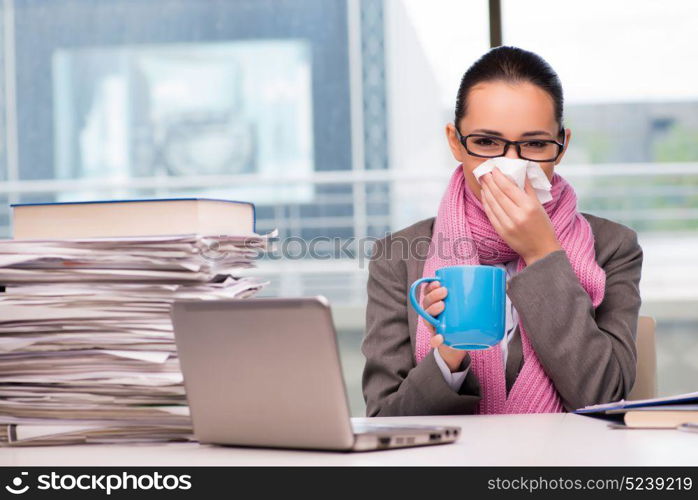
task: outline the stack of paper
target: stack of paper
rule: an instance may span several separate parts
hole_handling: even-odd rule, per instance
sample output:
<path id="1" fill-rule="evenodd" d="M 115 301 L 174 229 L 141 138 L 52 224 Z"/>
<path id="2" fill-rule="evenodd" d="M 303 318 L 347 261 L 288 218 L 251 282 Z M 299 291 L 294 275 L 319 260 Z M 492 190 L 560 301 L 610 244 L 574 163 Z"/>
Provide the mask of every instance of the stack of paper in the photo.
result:
<path id="1" fill-rule="evenodd" d="M 170 318 L 170 306 L 175 299 L 211 300 L 250 297 L 268 283 L 257 278 L 241 275 L 240 270 L 254 266 L 254 259 L 266 246 L 270 235 L 254 237 L 180 235 L 168 237 L 62 240 L 0 240 L 0 284 L 6 287 L 0 295 L 0 425 L 0 441 L 13 445 L 191 440 L 191 426 Z"/>

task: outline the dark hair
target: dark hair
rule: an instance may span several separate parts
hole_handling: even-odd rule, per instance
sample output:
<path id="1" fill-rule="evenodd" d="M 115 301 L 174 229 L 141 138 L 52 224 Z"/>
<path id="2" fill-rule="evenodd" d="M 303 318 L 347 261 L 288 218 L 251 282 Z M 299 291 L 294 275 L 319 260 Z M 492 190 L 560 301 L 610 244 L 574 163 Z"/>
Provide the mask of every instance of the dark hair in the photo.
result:
<path id="1" fill-rule="evenodd" d="M 555 118 L 562 129 L 562 123 L 563 109 L 563 94 L 561 82 L 557 74 L 547 62 L 535 53 L 514 46 L 500 46 L 490 50 L 471 65 L 462 77 L 457 96 L 455 112 L 455 121 L 456 127 L 467 111 L 467 100 L 470 89 L 479 83 L 493 81 L 502 81 L 510 83 L 517 83 L 528 82 L 538 86 L 549 94 L 553 98 Z"/>

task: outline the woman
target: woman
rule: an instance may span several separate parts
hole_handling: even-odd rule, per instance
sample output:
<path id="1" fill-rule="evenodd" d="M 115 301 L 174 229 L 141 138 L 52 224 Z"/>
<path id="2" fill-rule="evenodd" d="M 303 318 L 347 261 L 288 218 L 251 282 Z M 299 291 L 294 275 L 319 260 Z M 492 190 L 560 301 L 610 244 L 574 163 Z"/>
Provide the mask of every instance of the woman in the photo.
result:
<path id="1" fill-rule="evenodd" d="M 464 73 L 457 96 L 454 123 L 446 125 L 447 142 L 458 165 L 442 198 L 437 216 L 418 222 L 376 242 L 369 268 L 366 334 L 361 347 L 366 359 L 363 377 L 363 390 L 369 416 L 428 415 L 433 414 L 561 412 L 626 397 L 634 384 L 636 365 L 635 331 L 641 302 L 639 288 L 643 255 L 635 231 L 619 223 L 577 211 L 577 198 L 571 185 L 554 170 L 569 145 L 571 131 L 563 127 L 563 95 L 559 77 L 538 55 L 515 47 L 498 47 L 485 54 Z M 409 305 L 408 292 L 411 283 L 423 276 L 433 276 L 434 270 L 445 265 L 480 264 L 500 266 L 507 271 L 507 334 L 500 344 L 483 352 L 451 349 Z M 537 160 L 552 185 L 552 199 L 542 205 L 527 180 L 523 190 L 496 168 L 477 180 L 472 171 L 492 155 Z M 432 316 L 441 313 L 448 290 L 435 281 L 422 290 L 422 305 Z M 453 241 L 463 236 L 476 247 L 469 257 L 436 251 L 437 241 Z"/>

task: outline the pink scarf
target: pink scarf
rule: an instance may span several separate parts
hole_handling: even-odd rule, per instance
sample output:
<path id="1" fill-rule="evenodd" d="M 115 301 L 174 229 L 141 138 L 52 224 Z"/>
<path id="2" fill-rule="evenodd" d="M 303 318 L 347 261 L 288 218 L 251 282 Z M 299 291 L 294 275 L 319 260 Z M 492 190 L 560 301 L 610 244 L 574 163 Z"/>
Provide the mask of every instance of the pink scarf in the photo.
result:
<path id="1" fill-rule="evenodd" d="M 428 255 L 423 271 L 423 277 L 434 276 L 437 268 L 453 265 L 490 265 L 518 258 L 517 273 L 525 267 L 525 260 L 517 255 L 499 235 L 491 224 L 482 204 L 465 181 L 462 164 L 454 171 L 440 204 L 434 227 Z M 500 344 L 487 350 L 470 351 L 471 363 L 470 370 L 478 377 L 482 396 L 475 413 L 493 414 L 506 413 L 547 413 L 564 411 L 560 396 L 538 360 L 520 318 L 519 327 L 523 350 L 523 365 L 507 397 L 503 357 Z M 551 221 L 558 240 L 565 251 L 572 267 L 582 286 L 589 295 L 595 309 L 604 297 L 606 276 L 595 260 L 594 237 L 589 223 L 577 210 L 577 197 L 571 185 L 555 172 L 551 182 L 553 199 L 543 205 Z M 417 364 L 428 354 L 430 334 L 421 317 L 417 324 L 415 357 Z M 454 240 L 465 244 L 466 248 L 451 245 Z"/>

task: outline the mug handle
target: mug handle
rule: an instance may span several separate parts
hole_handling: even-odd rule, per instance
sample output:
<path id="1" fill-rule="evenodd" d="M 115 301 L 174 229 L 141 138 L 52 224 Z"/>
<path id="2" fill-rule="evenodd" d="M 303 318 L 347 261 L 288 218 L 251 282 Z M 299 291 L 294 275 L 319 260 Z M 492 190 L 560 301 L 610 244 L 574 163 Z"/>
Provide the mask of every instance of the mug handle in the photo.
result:
<path id="1" fill-rule="evenodd" d="M 409 296 L 411 304 L 417 313 L 436 328 L 439 326 L 439 321 L 425 311 L 422 306 L 418 302 L 415 295 L 417 289 L 420 284 L 428 282 L 439 281 L 439 278 L 433 277 L 425 277 L 417 280 L 411 285 L 409 292 Z"/>

